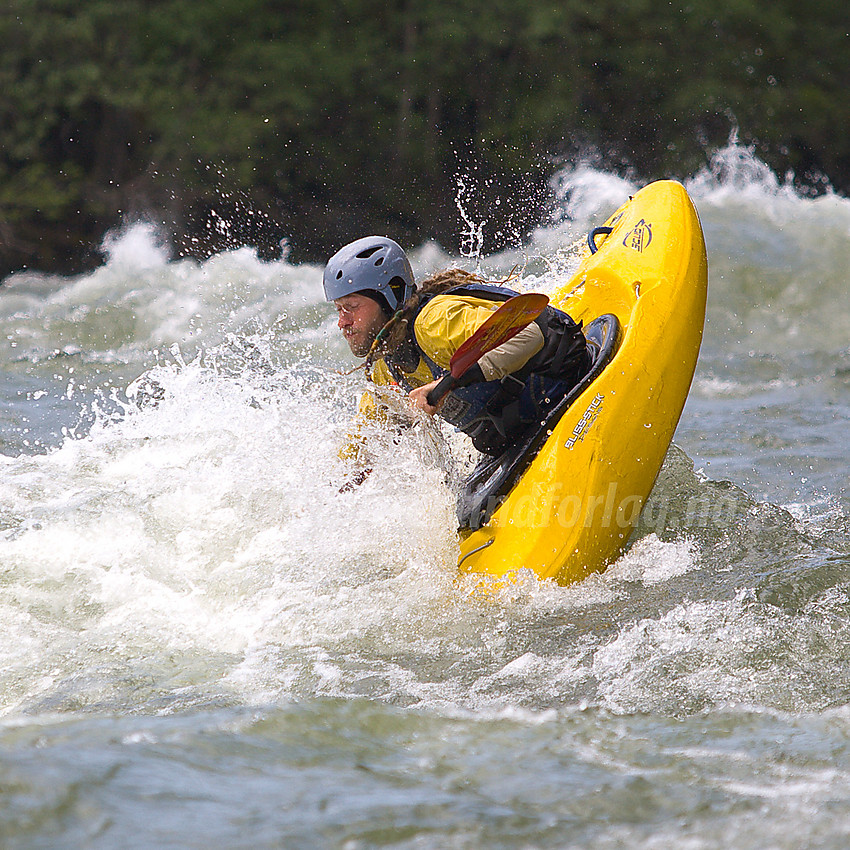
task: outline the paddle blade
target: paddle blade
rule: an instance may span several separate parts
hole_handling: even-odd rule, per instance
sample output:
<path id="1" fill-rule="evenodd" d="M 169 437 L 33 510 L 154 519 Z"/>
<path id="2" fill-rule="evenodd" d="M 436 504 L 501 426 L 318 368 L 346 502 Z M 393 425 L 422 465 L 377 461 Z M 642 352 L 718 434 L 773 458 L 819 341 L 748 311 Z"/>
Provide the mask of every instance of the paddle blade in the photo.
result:
<path id="1" fill-rule="evenodd" d="M 456 379 L 460 377 L 487 352 L 508 341 L 537 317 L 549 303 L 548 297 L 541 293 L 525 293 L 510 298 L 501 305 L 457 350 L 450 360 L 450 374 Z"/>

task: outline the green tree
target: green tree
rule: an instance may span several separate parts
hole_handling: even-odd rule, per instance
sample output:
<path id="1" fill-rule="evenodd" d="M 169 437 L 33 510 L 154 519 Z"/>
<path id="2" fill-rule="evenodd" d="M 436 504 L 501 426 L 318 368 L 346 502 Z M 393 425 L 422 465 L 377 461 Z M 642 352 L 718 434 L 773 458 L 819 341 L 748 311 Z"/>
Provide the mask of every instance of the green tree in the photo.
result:
<path id="1" fill-rule="evenodd" d="M 299 257 L 320 258 L 348 239 L 367 231 L 390 232 L 408 243 L 434 237 L 453 250 L 460 240 L 456 177 L 463 176 L 470 190 L 464 200 L 476 220 L 488 220 L 486 249 L 520 240 L 546 211 L 548 178 L 559 159 L 593 153 L 604 167 L 628 170 L 640 179 L 691 174 L 735 127 L 778 172 L 793 168 L 800 182 L 817 188 L 823 174 L 840 190 L 850 190 L 850 141 L 834 130 L 847 124 L 850 40 L 842 6 L 813 0 L 803 9 L 787 0 L 764 6 L 749 0 L 657 4 L 646 0 L 497 0 L 485 5 L 467 0 L 221 0 L 217 4 L 185 0 L 7 0 L 0 20 L 0 274 L 27 264 L 65 270 L 93 261 L 103 232 L 126 218 L 144 214 L 164 222 L 179 249 L 201 254 L 248 242 L 271 254 L 285 235 Z"/>

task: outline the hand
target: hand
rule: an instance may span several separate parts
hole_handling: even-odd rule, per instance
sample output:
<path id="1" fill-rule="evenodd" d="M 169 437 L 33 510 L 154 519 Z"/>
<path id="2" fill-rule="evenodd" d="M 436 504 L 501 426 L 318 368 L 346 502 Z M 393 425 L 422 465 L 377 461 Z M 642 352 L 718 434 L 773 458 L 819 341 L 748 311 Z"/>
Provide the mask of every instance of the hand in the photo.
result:
<path id="1" fill-rule="evenodd" d="M 430 415 L 436 414 L 445 400 L 445 396 L 441 399 L 436 406 L 430 405 L 427 400 L 427 394 L 439 383 L 439 379 L 430 383 L 414 389 L 409 394 L 410 405 L 414 410 L 418 410 Z"/>

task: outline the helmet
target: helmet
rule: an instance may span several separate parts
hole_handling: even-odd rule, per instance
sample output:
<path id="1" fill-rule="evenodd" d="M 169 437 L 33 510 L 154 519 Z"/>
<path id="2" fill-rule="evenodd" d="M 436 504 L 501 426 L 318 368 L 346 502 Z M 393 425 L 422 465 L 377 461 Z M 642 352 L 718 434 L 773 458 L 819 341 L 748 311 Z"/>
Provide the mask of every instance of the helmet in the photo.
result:
<path id="1" fill-rule="evenodd" d="M 343 247 L 330 258 L 324 270 L 323 285 L 326 298 L 330 302 L 346 295 L 364 291 L 373 291 L 384 298 L 391 311 L 395 311 L 414 292 L 415 284 L 411 266 L 402 248 L 394 241 L 386 237 L 370 236 L 355 241 Z"/>

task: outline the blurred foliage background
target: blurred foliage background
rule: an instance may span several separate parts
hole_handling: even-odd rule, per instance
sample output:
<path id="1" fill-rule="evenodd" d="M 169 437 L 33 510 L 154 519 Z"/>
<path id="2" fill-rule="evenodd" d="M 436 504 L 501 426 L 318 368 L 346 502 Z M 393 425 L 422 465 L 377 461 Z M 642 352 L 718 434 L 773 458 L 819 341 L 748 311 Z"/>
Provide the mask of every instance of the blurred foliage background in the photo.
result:
<path id="1" fill-rule="evenodd" d="M 98 247 L 105 231 L 140 216 L 164 225 L 178 253 L 199 255 L 247 243 L 273 258 L 285 238 L 295 260 L 323 259 L 345 241 L 370 232 L 386 233 L 411 246 L 433 237 L 451 251 L 459 247 L 458 177 L 465 183 L 470 214 L 488 221 L 488 250 L 516 243 L 546 217 L 549 180 L 559 164 L 580 158 L 639 179 L 691 175 L 734 131 L 780 174 L 793 170 L 796 183 L 813 191 L 850 189 L 850 97 L 850 16 L 840 3 L 739 0 L 659 3 L 642 0 L 296 0 L 5 0 L 0 24 L 0 275 L 25 266 L 68 273 L 99 262 Z"/>

